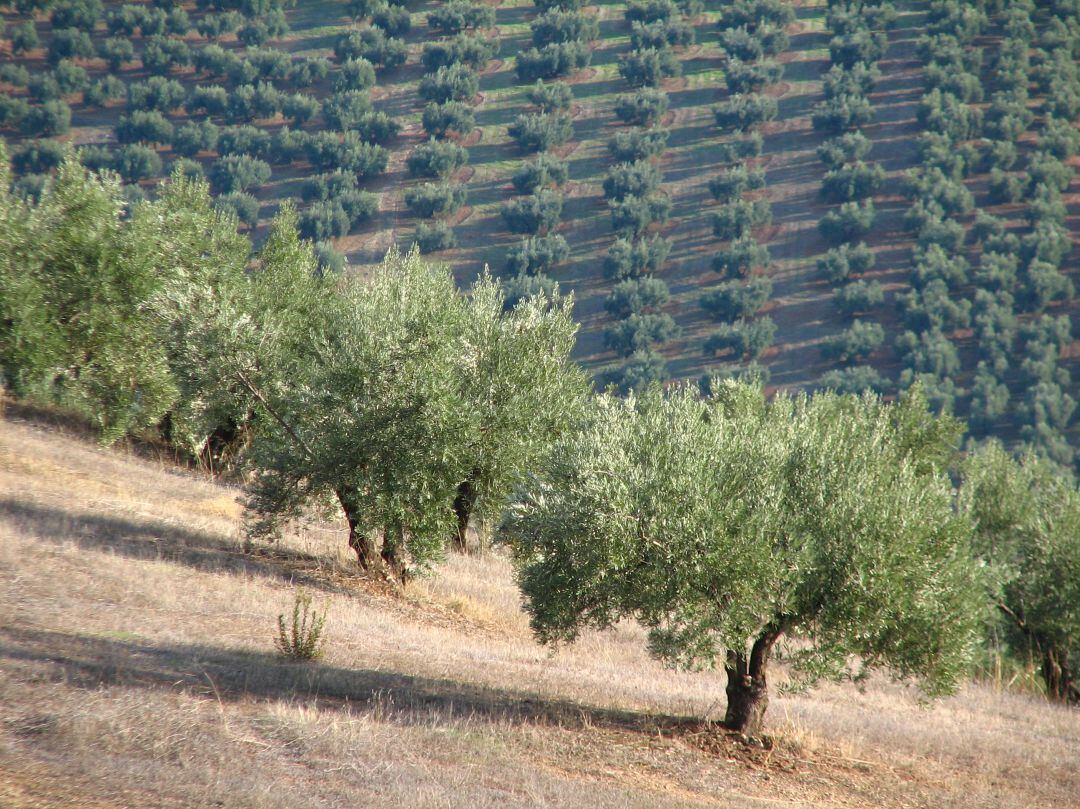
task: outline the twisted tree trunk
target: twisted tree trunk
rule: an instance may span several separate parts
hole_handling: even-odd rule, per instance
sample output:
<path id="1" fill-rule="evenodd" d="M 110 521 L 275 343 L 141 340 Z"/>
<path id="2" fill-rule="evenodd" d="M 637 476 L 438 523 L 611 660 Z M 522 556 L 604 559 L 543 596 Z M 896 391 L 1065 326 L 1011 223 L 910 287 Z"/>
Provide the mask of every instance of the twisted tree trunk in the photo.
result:
<path id="1" fill-rule="evenodd" d="M 1080 685 L 1076 681 L 1068 656 L 1068 650 L 1059 648 L 1052 644 L 1047 644 L 1043 653 L 1042 672 L 1048 695 L 1052 699 L 1070 704 L 1080 704 Z"/>
<path id="2" fill-rule="evenodd" d="M 404 584 L 408 577 L 408 569 L 405 556 L 404 530 L 398 524 L 384 527 L 381 556 L 387 576 L 391 577 L 399 583 Z"/>
<path id="3" fill-rule="evenodd" d="M 368 532 L 363 529 L 360 511 L 353 494 L 339 489 L 337 496 L 349 526 L 349 545 L 356 554 L 361 568 L 365 570 L 371 570 L 377 559 L 376 549 Z"/>
<path id="4" fill-rule="evenodd" d="M 467 531 L 471 516 L 478 495 L 471 477 L 461 483 L 458 487 L 453 505 L 453 509 L 456 520 L 456 526 L 454 535 L 452 539 L 452 545 L 455 550 L 463 553 L 467 550 L 466 541 Z"/>
<path id="5" fill-rule="evenodd" d="M 748 658 L 744 651 L 729 651 L 725 667 L 727 678 L 727 706 L 724 725 L 730 729 L 751 737 L 759 735 L 763 725 L 763 720 L 768 704 L 767 666 L 772 647 L 783 632 L 783 627 L 770 624 L 755 641 Z"/>
<path id="6" fill-rule="evenodd" d="M 1069 704 L 1080 705 L 1080 685 L 1077 681 L 1069 659 L 1069 649 L 1062 648 L 1029 625 L 1022 609 L 1013 609 L 1003 602 L 998 601 L 997 606 L 999 610 L 1013 621 L 1021 632 L 1030 639 L 1042 655 L 1041 670 L 1048 698 Z"/>

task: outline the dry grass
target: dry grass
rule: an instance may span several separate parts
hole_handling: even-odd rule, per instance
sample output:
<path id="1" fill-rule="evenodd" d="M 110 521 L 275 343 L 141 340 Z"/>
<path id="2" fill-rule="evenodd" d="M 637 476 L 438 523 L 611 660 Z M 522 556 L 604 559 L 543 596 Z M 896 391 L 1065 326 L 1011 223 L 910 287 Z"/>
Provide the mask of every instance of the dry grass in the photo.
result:
<path id="1" fill-rule="evenodd" d="M 238 539 L 236 492 L 166 466 L 109 451 L 26 424 L 0 422 L 0 778 L 1 806 L 575 806 L 995 806 L 1074 805 L 1080 795 L 1080 725 L 1077 714 L 1030 698 L 971 685 L 955 698 L 922 708 L 907 689 L 879 679 L 860 692 L 850 685 L 824 686 L 807 695 L 774 697 L 769 716 L 777 744 L 772 751 L 746 751 L 690 720 L 723 711 L 723 682 L 717 673 L 671 673 L 647 658 L 637 627 L 590 635 L 574 646 L 551 653 L 532 642 L 505 559 L 497 555 L 451 558 L 436 576 L 397 598 L 355 579 L 337 527 L 311 525 L 278 546 L 244 555 Z M 316 664 L 287 663 L 273 653 L 276 614 L 289 611 L 298 582 L 329 610 L 326 657 Z"/>

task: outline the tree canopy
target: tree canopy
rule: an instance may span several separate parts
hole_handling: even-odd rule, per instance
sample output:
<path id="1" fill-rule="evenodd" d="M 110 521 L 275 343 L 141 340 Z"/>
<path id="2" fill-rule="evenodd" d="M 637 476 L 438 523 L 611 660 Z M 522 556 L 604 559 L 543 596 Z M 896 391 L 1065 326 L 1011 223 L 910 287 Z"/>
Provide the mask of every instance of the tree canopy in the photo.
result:
<path id="1" fill-rule="evenodd" d="M 858 654 L 862 671 L 887 665 L 899 676 L 918 676 L 928 694 L 948 693 L 964 671 L 978 628 L 978 582 L 969 559 L 970 523 L 955 507 L 953 489 L 942 467 L 959 435 L 957 422 L 928 414 L 925 400 L 915 391 L 895 406 L 871 396 L 777 396 L 767 404 L 758 388 L 745 383 L 718 380 L 707 399 L 684 387 L 666 395 L 655 389 L 629 401 L 600 396 L 585 428 L 557 442 L 542 473 L 517 492 L 501 526 L 501 536 L 510 544 L 533 628 L 542 642 L 572 641 L 584 626 L 606 627 L 627 616 L 648 627 L 650 652 L 668 662 L 688 666 L 723 662 L 728 676 L 727 725 L 750 734 L 758 732 L 767 702 L 767 663 L 773 644 L 784 638 L 799 638 L 788 659 L 804 681 L 846 674 L 849 659 Z"/>
<path id="2" fill-rule="evenodd" d="M 975 526 L 974 552 L 991 567 L 990 600 L 1003 620 L 1013 645 L 1022 654 L 1029 650 L 1040 664 L 1047 694 L 1054 699 L 1080 704 L 1080 682 L 1077 678 L 1076 659 L 1080 652 L 1080 492 L 1074 479 L 1052 463 L 1029 453 L 1017 461 L 994 440 L 970 456 L 964 467 L 963 500 Z"/>

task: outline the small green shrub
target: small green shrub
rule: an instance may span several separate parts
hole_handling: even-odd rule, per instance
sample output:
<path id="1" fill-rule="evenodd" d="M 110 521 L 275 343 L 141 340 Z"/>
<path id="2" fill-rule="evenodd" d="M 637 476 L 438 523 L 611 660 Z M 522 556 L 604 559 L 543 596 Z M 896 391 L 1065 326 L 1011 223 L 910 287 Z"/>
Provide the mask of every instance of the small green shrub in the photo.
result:
<path id="1" fill-rule="evenodd" d="M 291 620 L 288 626 L 284 614 L 278 615 L 278 633 L 275 639 L 275 646 L 282 655 L 293 660 L 314 660 L 321 656 L 323 651 L 323 639 L 322 634 L 325 626 L 326 616 L 325 609 L 321 614 L 312 608 L 312 597 L 301 589 L 295 596 Z"/>

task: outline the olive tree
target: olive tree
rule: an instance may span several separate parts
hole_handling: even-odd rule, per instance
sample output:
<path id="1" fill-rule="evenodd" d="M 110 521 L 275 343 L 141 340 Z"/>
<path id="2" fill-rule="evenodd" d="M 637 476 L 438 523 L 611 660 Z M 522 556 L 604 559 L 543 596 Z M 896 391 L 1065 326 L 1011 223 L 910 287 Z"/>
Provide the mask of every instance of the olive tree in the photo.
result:
<path id="1" fill-rule="evenodd" d="M 773 287 L 771 280 L 764 276 L 759 276 L 746 282 L 732 281 L 723 283 L 714 290 L 704 294 L 699 299 L 699 304 L 709 315 L 718 320 L 733 320 L 753 316 L 768 300 L 771 295 Z"/>
<path id="2" fill-rule="evenodd" d="M 472 4 L 463 0 L 452 0 L 443 4 L 427 15 L 427 19 L 429 26 L 440 31 L 445 34 L 454 34 L 470 28 L 489 28 L 493 26 L 495 21 L 495 13 L 493 8 L 482 4 Z"/>
<path id="3" fill-rule="evenodd" d="M 573 98 L 572 89 L 564 82 L 558 81 L 546 83 L 542 80 L 537 80 L 535 84 L 526 91 L 526 95 L 530 102 L 536 106 L 543 112 L 563 112 L 570 109 Z"/>
<path id="4" fill-rule="evenodd" d="M 875 214 L 874 206 L 871 200 L 867 200 L 863 203 L 849 202 L 842 203 L 838 208 L 829 211 L 820 219 L 818 227 L 819 231 L 825 240 L 836 245 L 852 242 L 866 234 L 873 225 Z"/>
<path id="5" fill-rule="evenodd" d="M 513 174 L 511 180 L 514 187 L 519 193 L 526 194 L 531 193 L 541 188 L 552 186 L 559 187 L 566 183 L 569 177 L 569 170 L 566 162 L 553 157 L 547 154 L 541 154 L 536 160 L 525 163 Z"/>
<path id="6" fill-rule="evenodd" d="M 428 218 L 445 216 L 456 212 L 466 201 L 466 192 L 464 184 L 438 183 L 425 183 L 405 189 L 404 200 L 406 206 L 413 215 L 422 218 Z"/>
<path id="7" fill-rule="evenodd" d="M 265 161 L 245 155 L 228 155 L 215 160 L 210 169 L 210 177 L 217 188 L 224 192 L 239 191 L 245 191 L 253 187 L 260 186 L 268 182 L 272 174 L 271 168 Z"/>
<path id="8" fill-rule="evenodd" d="M 451 101 L 465 102 L 475 97 L 478 92 L 478 77 L 472 69 L 462 63 L 438 68 L 434 73 L 425 75 L 421 80 L 418 89 L 419 96 L 427 102 L 440 103 Z"/>
<path id="9" fill-rule="evenodd" d="M 119 177 L 111 174 L 97 176 L 81 166 L 73 153 L 66 157 L 36 203 L 27 203 L 10 193 L 6 151 L 0 146 L 0 237 L 7 248 L 0 257 L 0 379 L 15 393 L 58 402 L 82 412 L 99 430 L 100 440 L 108 444 L 132 431 L 154 427 L 169 409 L 178 393 L 155 325 L 145 304 L 164 276 L 177 265 L 144 260 L 143 245 L 150 240 L 148 230 L 135 227 L 132 220 L 140 221 L 140 206 L 127 219 Z"/>
<path id="10" fill-rule="evenodd" d="M 729 324 L 725 324 L 704 341 L 703 348 L 705 354 L 710 355 L 731 350 L 736 359 L 756 359 L 774 342 L 776 327 L 771 317 L 765 316 L 750 320 L 741 319 Z"/>
<path id="11" fill-rule="evenodd" d="M 618 319 L 627 318 L 634 314 L 654 313 L 670 299 L 670 292 L 666 283 L 661 279 L 652 277 L 645 277 L 624 280 L 615 285 L 605 301 L 604 307 L 612 317 Z"/>
<path id="12" fill-rule="evenodd" d="M 744 130 L 774 119 L 778 111 L 777 101 L 770 96 L 751 94 L 749 95 L 734 95 L 729 99 L 713 109 L 717 126 L 725 130 Z"/>
<path id="13" fill-rule="evenodd" d="M 625 124 L 650 127 L 657 123 L 667 111 L 669 103 L 668 95 L 660 90 L 646 87 L 639 90 L 633 96 L 620 96 L 616 101 L 614 109 L 617 117 Z"/>
<path id="14" fill-rule="evenodd" d="M 990 600 L 1022 648 L 1028 647 L 1038 655 L 1047 695 L 1056 700 L 1080 704 L 1080 682 L 1077 678 L 1076 658 L 1080 653 L 1080 577 L 1075 574 L 1080 565 L 1080 492 L 1074 479 L 1047 461 L 1030 454 L 1016 461 L 997 442 L 991 442 L 972 455 L 965 464 L 962 499 L 975 527 L 975 551 L 992 569 Z"/>
<path id="15" fill-rule="evenodd" d="M 979 586 L 969 554 L 970 522 L 955 508 L 952 484 L 940 467 L 960 432 L 957 422 L 928 415 L 924 398 L 914 393 L 897 405 L 827 393 L 792 398 L 782 394 L 767 404 L 758 387 L 732 381 L 717 382 L 707 399 L 684 387 L 665 396 L 656 388 L 628 401 L 601 395 L 583 428 L 556 442 L 542 471 L 518 491 L 502 522 L 500 535 L 510 546 L 533 630 L 542 642 L 571 642 L 587 626 L 606 628 L 632 617 L 649 629 L 649 652 L 672 665 L 723 664 L 727 673 L 727 726 L 751 736 L 760 731 L 768 702 L 768 663 L 776 643 L 792 640 L 787 658 L 802 685 L 824 677 L 857 676 L 886 665 L 899 677 L 918 676 L 926 694 L 949 693 L 965 671 L 978 628 Z"/>
<path id="16" fill-rule="evenodd" d="M 587 43 L 575 42 L 550 43 L 541 48 L 530 48 L 518 53 L 515 60 L 515 73 L 519 82 L 526 82 L 555 79 L 566 76 L 574 70 L 586 67 L 591 59 L 592 51 Z"/>
<path id="17" fill-rule="evenodd" d="M 506 263 L 507 272 L 513 275 L 525 275 L 529 276 L 540 275 L 564 261 L 569 255 L 569 247 L 564 237 L 556 233 L 545 236 L 535 236 L 523 238 L 519 245 L 510 249 L 507 254 Z"/>
<path id="18" fill-rule="evenodd" d="M 534 470 L 552 443 L 578 423 L 584 410 L 589 387 L 585 374 L 571 358 L 578 328 L 571 315 L 572 298 L 559 296 L 557 286 L 551 293 L 531 296 L 509 307 L 501 287 L 485 276 L 473 288 L 469 303 L 470 315 L 465 337 L 469 360 L 457 365 L 461 388 L 470 416 L 469 432 L 459 448 L 465 474 L 458 484 L 452 505 L 455 519 L 453 545 L 464 549 L 467 529 L 474 516 L 490 521 L 498 518 L 511 492 Z"/>
<path id="19" fill-rule="evenodd" d="M 562 212 L 563 198 L 561 193 L 548 189 L 541 189 L 532 195 L 511 201 L 503 205 L 500 212 L 508 229 L 514 233 L 535 234 L 541 231 L 548 231 L 557 225 Z"/>
<path id="20" fill-rule="evenodd" d="M 432 138 L 425 143 L 419 144 L 407 157 L 406 164 L 410 175 L 416 177 L 430 177 L 447 178 L 455 171 L 463 166 L 468 161 L 468 153 L 465 148 L 455 143 L 437 141 Z"/>
<path id="21" fill-rule="evenodd" d="M 499 285 L 484 274 L 466 294 L 458 290 L 451 271 L 426 264 L 417 254 L 390 254 L 367 280 L 350 274 L 322 276 L 312 246 L 296 238 L 295 215 L 286 206 L 258 257 L 258 264 L 239 287 L 218 292 L 196 285 L 177 285 L 169 295 L 174 311 L 188 313 L 193 337 L 184 343 L 191 367 L 201 368 L 217 387 L 233 386 L 258 415 L 246 461 L 251 473 L 247 504 L 251 537 L 272 536 L 287 522 L 312 508 L 336 509 L 349 523 L 349 542 L 361 565 L 400 580 L 435 563 L 461 528 L 461 514 L 490 513 L 547 442 L 543 431 L 572 417 L 581 375 L 568 359 L 576 331 L 566 302 L 534 298 L 507 312 Z"/>
<path id="22" fill-rule="evenodd" d="M 855 319 L 851 326 L 842 332 L 826 339 L 821 345 L 822 355 L 827 359 L 837 359 L 844 362 L 866 358 L 879 348 L 884 341 L 884 329 L 879 323 Z"/>
<path id="23" fill-rule="evenodd" d="M 414 242 L 417 248 L 424 254 L 429 254 L 451 249 L 457 245 L 457 239 L 452 228 L 444 222 L 437 221 L 430 223 L 418 223 L 414 236 Z"/>
<path id="24" fill-rule="evenodd" d="M 604 336 L 605 345 L 620 356 L 628 357 L 640 351 L 651 351 L 656 345 L 672 339 L 681 332 L 671 316 L 665 313 L 635 313 L 617 322 L 606 330 Z"/>
<path id="25" fill-rule="evenodd" d="M 613 159 L 618 162 L 633 162 L 657 157 L 666 150 L 669 134 L 668 130 L 655 128 L 650 130 L 635 130 L 627 132 L 618 132 L 608 141 L 607 148 Z"/>
<path id="26" fill-rule="evenodd" d="M 638 278 L 648 274 L 660 272 L 663 268 L 671 248 L 671 242 L 659 236 L 633 240 L 618 238 L 609 249 L 604 259 L 603 268 L 605 277 L 612 279 Z"/>
<path id="27" fill-rule="evenodd" d="M 441 104 L 430 103 L 425 106 L 422 116 L 422 124 L 426 132 L 432 137 L 445 138 L 452 134 L 463 137 L 471 132 L 476 126 L 474 113 L 471 108 L 461 102 L 450 101 Z"/>
<path id="28" fill-rule="evenodd" d="M 640 197 L 629 195 L 619 200 L 609 200 L 612 229 L 622 238 L 637 238 L 654 223 L 662 225 L 668 221 L 672 204 L 669 197 L 660 193 L 655 193 Z"/>
<path id="29" fill-rule="evenodd" d="M 602 185 L 605 197 L 609 200 L 622 200 L 630 196 L 645 197 L 651 194 L 659 188 L 661 177 L 660 170 L 654 163 L 647 161 L 641 161 L 634 163 L 621 163 L 611 167 L 605 177 Z"/>
<path id="30" fill-rule="evenodd" d="M 508 133 L 516 142 L 520 150 L 527 153 L 547 151 L 553 147 L 567 142 L 574 134 L 571 120 L 568 116 L 542 112 L 520 114 L 507 128 Z"/>
<path id="31" fill-rule="evenodd" d="M 663 78 L 679 76 L 681 72 L 681 63 L 670 48 L 658 50 L 653 47 L 629 52 L 620 57 L 618 70 L 621 76 L 633 87 L 658 87 Z"/>

